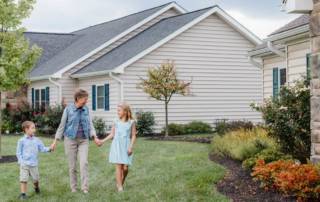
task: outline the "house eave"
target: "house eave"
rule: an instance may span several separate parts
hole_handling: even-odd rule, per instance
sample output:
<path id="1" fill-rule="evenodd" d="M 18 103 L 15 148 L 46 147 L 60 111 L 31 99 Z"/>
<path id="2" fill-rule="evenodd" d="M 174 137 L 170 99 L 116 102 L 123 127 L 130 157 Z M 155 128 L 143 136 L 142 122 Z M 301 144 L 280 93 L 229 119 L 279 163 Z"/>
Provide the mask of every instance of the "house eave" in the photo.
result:
<path id="1" fill-rule="evenodd" d="M 70 75 L 71 78 L 79 79 L 83 78 L 92 77 L 96 76 L 109 75 L 110 72 L 116 73 L 114 71 L 106 70 L 104 71 L 99 71 L 86 73 L 82 73 L 74 74 Z"/>

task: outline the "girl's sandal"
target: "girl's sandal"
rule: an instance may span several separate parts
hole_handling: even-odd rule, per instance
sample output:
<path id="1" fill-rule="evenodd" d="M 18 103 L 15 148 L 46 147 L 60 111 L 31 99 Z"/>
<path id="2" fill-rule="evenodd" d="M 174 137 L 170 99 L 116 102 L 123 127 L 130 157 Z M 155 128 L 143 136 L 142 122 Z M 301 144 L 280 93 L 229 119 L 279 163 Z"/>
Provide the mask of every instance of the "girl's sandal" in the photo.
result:
<path id="1" fill-rule="evenodd" d="M 118 192 L 122 192 L 123 190 L 123 186 L 117 186 L 117 188 Z"/>

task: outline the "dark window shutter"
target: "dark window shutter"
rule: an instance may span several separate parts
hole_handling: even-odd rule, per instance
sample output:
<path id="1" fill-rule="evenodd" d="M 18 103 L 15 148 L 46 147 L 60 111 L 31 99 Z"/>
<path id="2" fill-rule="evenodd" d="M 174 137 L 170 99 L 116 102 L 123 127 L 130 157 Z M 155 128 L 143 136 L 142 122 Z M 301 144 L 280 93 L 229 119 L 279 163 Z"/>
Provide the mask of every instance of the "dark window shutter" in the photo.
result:
<path id="1" fill-rule="evenodd" d="M 306 66 L 307 70 L 306 68 L 307 75 L 305 76 L 307 76 L 307 80 L 310 80 L 311 78 L 311 54 L 307 54 L 306 57 Z"/>
<path id="2" fill-rule="evenodd" d="M 273 97 L 277 97 L 279 92 L 279 81 L 278 68 L 273 68 Z"/>
<path id="3" fill-rule="evenodd" d="M 49 106 L 50 104 L 50 89 L 51 88 L 47 87 L 45 89 L 45 94 L 46 106 Z"/>
<path id="4" fill-rule="evenodd" d="M 109 84 L 105 84 L 104 86 L 105 90 L 105 111 L 109 111 L 110 110 L 109 95 Z"/>
<path id="5" fill-rule="evenodd" d="M 286 84 L 286 68 L 282 68 L 281 70 L 280 68 L 280 86 L 282 86 Z"/>
<path id="6" fill-rule="evenodd" d="M 92 110 L 94 110 L 95 112 L 96 108 L 96 85 L 92 85 Z"/>
<path id="7" fill-rule="evenodd" d="M 32 103 L 31 104 L 33 109 L 35 106 L 35 91 L 33 87 L 31 90 L 31 97 Z"/>

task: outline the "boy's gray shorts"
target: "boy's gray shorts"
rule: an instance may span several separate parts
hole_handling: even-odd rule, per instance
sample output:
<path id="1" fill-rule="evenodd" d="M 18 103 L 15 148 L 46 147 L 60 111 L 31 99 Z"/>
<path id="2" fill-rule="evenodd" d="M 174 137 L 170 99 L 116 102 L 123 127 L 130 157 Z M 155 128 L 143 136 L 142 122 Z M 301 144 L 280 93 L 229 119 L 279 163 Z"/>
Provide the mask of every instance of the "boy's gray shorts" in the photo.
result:
<path id="1" fill-rule="evenodd" d="M 27 182 L 29 178 L 30 175 L 35 183 L 36 182 L 39 181 L 39 174 L 38 167 L 36 166 L 30 166 L 24 165 L 22 166 L 21 164 L 20 169 L 20 182 Z"/>

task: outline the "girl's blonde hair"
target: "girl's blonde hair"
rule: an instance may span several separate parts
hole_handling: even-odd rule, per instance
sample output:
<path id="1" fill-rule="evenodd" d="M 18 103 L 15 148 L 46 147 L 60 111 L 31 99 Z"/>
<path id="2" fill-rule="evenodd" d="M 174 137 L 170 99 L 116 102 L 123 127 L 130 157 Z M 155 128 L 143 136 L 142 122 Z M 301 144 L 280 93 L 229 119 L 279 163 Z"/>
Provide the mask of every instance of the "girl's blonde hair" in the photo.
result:
<path id="1" fill-rule="evenodd" d="M 133 120 L 132 112 L 131 109 L 130 105 L 124 102 L 121 103 L 120 104 L 119 102 L 118 107 L 121 107 L 124 111 L 126 114 L 125 120 L 127 121 L 129 120 Z"/>

